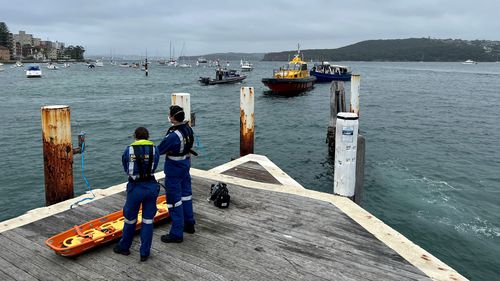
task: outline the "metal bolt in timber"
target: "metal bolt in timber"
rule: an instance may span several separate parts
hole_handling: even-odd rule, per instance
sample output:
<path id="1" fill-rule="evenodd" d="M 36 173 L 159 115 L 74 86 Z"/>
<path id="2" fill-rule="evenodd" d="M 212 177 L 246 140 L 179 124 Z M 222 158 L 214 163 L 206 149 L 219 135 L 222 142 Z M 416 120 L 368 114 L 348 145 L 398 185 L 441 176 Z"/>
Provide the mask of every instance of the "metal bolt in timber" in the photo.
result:
<path id="1" fill-rule="evenodd" d="M 74 197 L 73 183 L 73 152 L 71 136 L 70 117 L 70 107 L 66 105 L 54 105 L 52 106 L 45 106 L 41 107 L 42 137 L 43 146 L 44 168 L 45 188 L 46 206 L 51 205 Z"/>
<path id="2" fill-rule="evenodd" d="M 240 91 L 240 156 L 244 156 L 248 154 L 254 154 L 254 87 L 242 87 Z"/>

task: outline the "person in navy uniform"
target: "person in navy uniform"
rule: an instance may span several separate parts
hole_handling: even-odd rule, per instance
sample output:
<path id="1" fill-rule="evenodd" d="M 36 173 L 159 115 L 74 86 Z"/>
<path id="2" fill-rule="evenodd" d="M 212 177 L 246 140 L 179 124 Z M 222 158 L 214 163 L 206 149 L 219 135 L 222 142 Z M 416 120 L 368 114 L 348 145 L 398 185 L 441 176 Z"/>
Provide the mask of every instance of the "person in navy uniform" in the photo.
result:
<path id="1" fill-rule="evenodd" d="M 139 210 L 142 203 L 142 226 L 140 232 L 141 243 L 140 252 L 140 260 L 145 261 L 149 258 L 152 243 L 153 229 L 153 219 L 157 211 L 156 203 L 159 192 L 159 185 L 154 176 L 154 172 L 158 165 L 160 155 L 157 147 L 149 140 L 149 133 L 147 129 L 143 127 L 138 127 L 134 132 L 135 141 L 125 149 L 122 158 L 123 167 L 128 176 L 128 182 L 126 190 L 126 201 L 123 209 L 124 219 L 124 224 L 122 237 L 118 244 L 113 249 L 115 253 L 129 255 L 138 217 Z"/>
<path id="2" fill-rule="evenodd" d="M 172 223 L 169 233 L 161 236 L 161 241 L 168 243 L 179 243 L 183 241 L 183 232 L 192 234 L 196 231 L 194 227 L 195 221 L 193 211 L 192 196 L 191 177 L 189 172 L 190 168 L 190 157 L 192 150 L 194 140 L 193 131 L 186 121 L 184 123 L 185 114 L 183 110 L 180 106 L 174 105 L 170 107 L 169 119 L 173 126 L 169 128 L 165 136 L 158 147 L 160 155 L 166 154 L 164 167 L 167 204 Z"/>

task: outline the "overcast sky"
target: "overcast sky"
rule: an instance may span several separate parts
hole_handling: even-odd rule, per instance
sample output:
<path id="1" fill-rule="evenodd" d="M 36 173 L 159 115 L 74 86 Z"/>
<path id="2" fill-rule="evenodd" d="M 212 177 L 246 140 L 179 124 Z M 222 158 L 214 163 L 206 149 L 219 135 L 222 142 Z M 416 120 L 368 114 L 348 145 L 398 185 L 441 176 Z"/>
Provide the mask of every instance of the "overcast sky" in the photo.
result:
<path id="1" fill-rule="evenodd" d="M 308 0 L 304 1 L 286 0 L 254 0 L 250 1 L 228 0 L 150 0 L 98 0 L 73 1 L 69 0 L 23 1 L 0 0 L 0 21 L 4 21 L 12 34 L 22 30 L 44 40 L 60 41 L 70 45 L 83 45 L 86 49 L 86 55 L 130 54 L 144 55 L 147 50 L 149 56 L 169 56 L 169 41 L 174 46 L 178 56 L 185 43 L 184 55 L 197 55 L 219 52 L 265 52 L 294 50 L 299 42 L 302 49 L 335 48 L 370 39 L 393 39 L 415 37 L 500 40 L 500 0 L 354 0 Z"/>

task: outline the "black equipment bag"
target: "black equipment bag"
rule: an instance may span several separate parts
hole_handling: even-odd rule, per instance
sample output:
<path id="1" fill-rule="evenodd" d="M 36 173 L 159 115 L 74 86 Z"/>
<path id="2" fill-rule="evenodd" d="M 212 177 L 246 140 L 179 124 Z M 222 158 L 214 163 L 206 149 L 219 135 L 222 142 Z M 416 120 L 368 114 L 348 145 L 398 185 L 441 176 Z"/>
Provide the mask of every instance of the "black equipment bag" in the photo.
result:
<path id="1" fill-rule="evenodd" d="M 230 197 L 229 192 L 225 183 L 217 182 L 216 184 L 212 184 L 211 186 L 211 190 L 209 200 L 214 202 L 214 205 L 220 208 L 228 208 L 230 203 Z"/>

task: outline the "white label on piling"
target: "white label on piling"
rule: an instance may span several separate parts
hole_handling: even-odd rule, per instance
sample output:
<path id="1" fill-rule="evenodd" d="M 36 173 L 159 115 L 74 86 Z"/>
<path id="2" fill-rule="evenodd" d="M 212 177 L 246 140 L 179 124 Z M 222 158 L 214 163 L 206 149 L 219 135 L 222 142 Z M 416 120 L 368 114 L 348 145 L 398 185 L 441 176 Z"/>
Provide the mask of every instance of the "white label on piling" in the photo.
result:
<path id="1" fill-rule="evenodd" d="M 342 142 L 345 143 L 352 143 L 353 141 L 353 137 L 354 131 L 353 127 L 343 127 L 342 130 Z"/>

